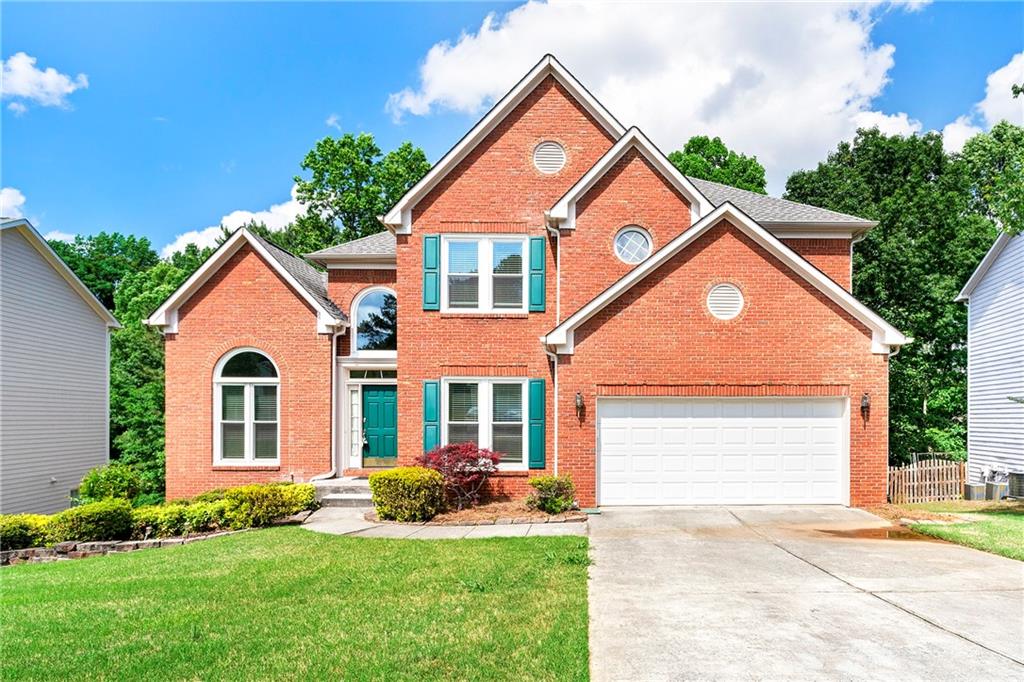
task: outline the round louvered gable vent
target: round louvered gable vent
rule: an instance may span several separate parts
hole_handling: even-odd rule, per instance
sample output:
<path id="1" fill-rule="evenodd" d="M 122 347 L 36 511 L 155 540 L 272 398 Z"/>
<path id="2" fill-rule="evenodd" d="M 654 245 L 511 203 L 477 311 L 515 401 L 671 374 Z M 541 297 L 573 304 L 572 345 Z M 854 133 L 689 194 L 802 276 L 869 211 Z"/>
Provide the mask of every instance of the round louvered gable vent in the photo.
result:
<path id="1" fill-rule="evenodd" d="M 738 316 L 744 306 L 744 300 L 742 294 L 738 288 L 731 284 L 720 284 L 713 287 L 709 292 L 707 298 L 707 306 L 712 315 L 721 320 L 729 320 Z"/>
<path id="2" fill-rule="evenodd" d="M 566 162 L 566 154 L 564 148 L 556 142 L 550 141 L 540 142 L 534 150 L 533 159 L 535 167 L 542 173 L 547 174 L 553 174 L 559 172 L 564 166 Z"/>

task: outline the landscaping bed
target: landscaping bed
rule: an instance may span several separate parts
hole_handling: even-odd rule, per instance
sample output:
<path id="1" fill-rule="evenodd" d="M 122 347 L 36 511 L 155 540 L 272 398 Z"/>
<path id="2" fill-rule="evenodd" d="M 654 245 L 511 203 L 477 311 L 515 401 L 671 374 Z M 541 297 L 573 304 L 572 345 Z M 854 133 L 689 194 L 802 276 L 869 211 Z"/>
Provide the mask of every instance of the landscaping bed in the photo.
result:
<path id="1" fill-rule="evenodd" d="M 467 526 L 488 525 L 557 523 L 586 522 L 586 514 L 577 510 L 556 514 L 549 514 L 538 509 L 531 509 L 524 501 L 492 501 L 459 510 L 450 510 L 439 513 L 428 521 L 412 522 L 421 525 Z M 365 516 L 366 520 L 377 523 L 398 523 L 380 519 L 375 511 L 368 511 Z"/>
<path id="2" fill-rule="evenodd" d="M 398 540 L 336 537 L 287 526 L 229 535 L 152 552 L 114 554 L 86 561 L 23 564 L 4 569 L 0 603 L 1 679 L 329 679 L 333 680 L 470 679 L 586 680 L 588 676 L 587 601 L 588 546 L 586 537 L 496 538 L 471 542 Z"/>

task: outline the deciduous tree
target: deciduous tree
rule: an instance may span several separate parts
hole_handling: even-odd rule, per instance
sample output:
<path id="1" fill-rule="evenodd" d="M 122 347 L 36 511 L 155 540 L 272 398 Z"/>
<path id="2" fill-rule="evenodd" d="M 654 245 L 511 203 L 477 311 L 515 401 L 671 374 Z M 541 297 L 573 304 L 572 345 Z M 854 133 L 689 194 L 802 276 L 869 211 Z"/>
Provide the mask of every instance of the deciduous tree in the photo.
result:
<path id="1" fill-rule="evenodd" d="M 766 179 L 765 170 L 756 157 L 743 155 L 728 149 L 719 137 L 694 136 L 686 143 L 683 150 L 671 152 L 667 158 L 685 175 L 716 182 L 764 194 L 766 190 Z"/>

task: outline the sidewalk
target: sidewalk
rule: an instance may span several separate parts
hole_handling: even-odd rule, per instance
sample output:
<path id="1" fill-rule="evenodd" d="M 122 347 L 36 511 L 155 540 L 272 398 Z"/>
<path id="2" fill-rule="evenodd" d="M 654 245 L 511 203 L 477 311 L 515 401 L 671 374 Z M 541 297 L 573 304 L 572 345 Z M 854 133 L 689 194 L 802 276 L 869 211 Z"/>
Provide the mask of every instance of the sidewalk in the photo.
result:
<path id="1" fill-rule="evenodd" d="M 303 527 L 313 531 L 331 534 L 364 537 L 431 540 L 440 539 L 472 539 L 497 537 L 588 535 L 588 523 L 514 524 L 508 525 L 458 526 L 432 526 L 416 524 L 376 523 L 365 520 L 364 515 L 370 509 L 359 508 L 324 507 L 314 513 L 303 523 Z"/>

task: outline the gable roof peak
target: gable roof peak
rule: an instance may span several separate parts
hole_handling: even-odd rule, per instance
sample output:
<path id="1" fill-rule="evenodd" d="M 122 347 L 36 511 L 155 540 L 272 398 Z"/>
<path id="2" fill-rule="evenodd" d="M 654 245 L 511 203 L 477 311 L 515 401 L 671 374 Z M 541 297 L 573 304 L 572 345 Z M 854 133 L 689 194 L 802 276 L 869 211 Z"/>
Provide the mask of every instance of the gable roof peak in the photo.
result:
<path id="1" fill-rule="evenodd" d="M 397 234 L 410 234 L 412 227 L 412 211 L 418 201 L 432 189 L 520 104 L 546 77 L 553 76 L 609 134 L 617 139 L 626 133 L 626 129 L 576 78 L 554 55 L 547 53 L 501 98 L 490 109 L 430 170 L 426 175 L 403 195 L 399 200 L 382 218 L 382 223 Z"/>

